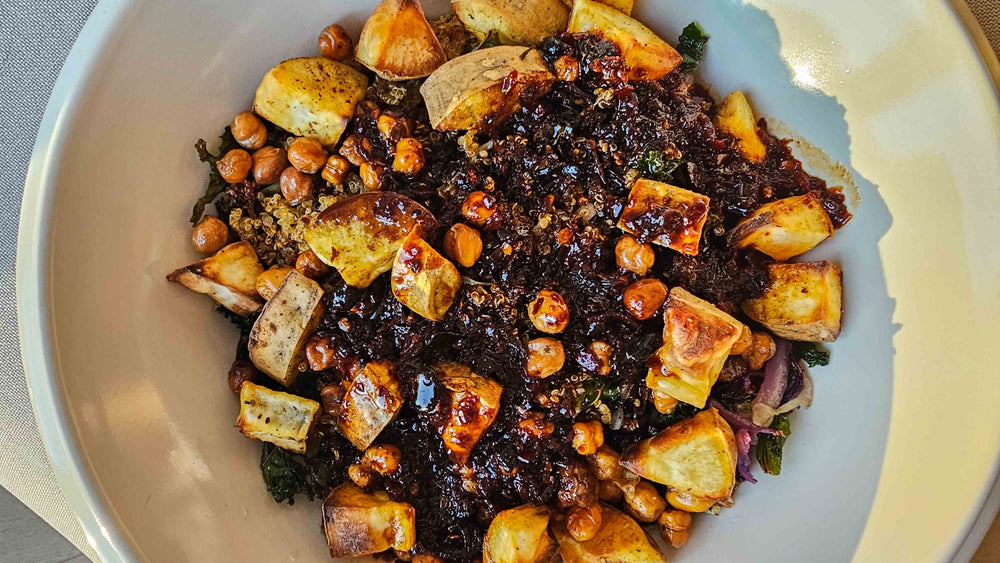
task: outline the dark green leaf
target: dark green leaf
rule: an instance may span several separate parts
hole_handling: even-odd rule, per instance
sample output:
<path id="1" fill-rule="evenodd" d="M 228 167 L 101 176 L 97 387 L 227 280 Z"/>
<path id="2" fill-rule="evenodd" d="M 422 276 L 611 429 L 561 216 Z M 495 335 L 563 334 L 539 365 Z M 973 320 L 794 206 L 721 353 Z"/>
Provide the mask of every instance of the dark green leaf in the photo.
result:
<path id="1" fill-rule="evenodd" d="M 649 149 L 637 162 L 636 167 L 643 177 L 659 181 L 665 181 L 669 179 L 671 173 L 681 164 L 682 160 L 674 160 L 668 159 L 663 151 L 655 149 Z"/>
<path id="2" fill-rule="evenodd" d="M 695 70 L 702 59 L 704 55 L 704 50 L 709 38 L 695 21 L 684 28 L 678 42 L 678 52 L 683 56 L 683 62 L 680 69 L 685 72 L 691 72 Z"/>
<path id="3" fill-rule="evenodd" d="M 193 225 L 202 218 L 206 206 L 214 202 L 216 198 L 226 190 L 229 185 L 222 177 L 216 167 L 217 160 L 228 151 L 240 147 L 231 133 L 228 126 L 220 137 L 220 147 L 218 155 L 212 153 L 208 150 L 206 140 L 200 139 L 194 144 L 200 161 L 209 165 L 209 182 L 204 194 L 195 204 L 190 221 Z"/>
<path id="4" fill-rule="evenodd" d="M 595 379 L 590 379 L 583 383 L 583 392 L 577 395 L 575 403 L 575 412 L 578 414 L 583 412 L 597 402 L 601 397 L 604 386 L 602 381 Z"/>
<path id="5" fill-rule="evenodd" d="M 830 353 L 818 344 L 807 342 L 794 342 L 792 353 L 794 357 L 806 363 L 808 367 L 827 366 L 830 360 Z"/>
<path id="6" fill-rule="evenodd" d="M 777 415 L 772 423 L 771 428 L 782 432 L 784 436 L 779 436 L 767 434 L 759 434 L 758 442 L 756 446 L 756 457 L 762 469 L 767 473 L 773 475 L 779 475 L 781 471 L 782 455 L 783 446 L 790 433 L 789 413 L 785 413 Z"/>
<path id="7" fill-rule="evenodd" d="M 263 478 L 268 491 L 277 503 L 286 502 L 293 505 L 295 495 L 304 494 L 312 501 L 315 497 L 305 466 L 294 459 L 291 453 L 269 443 L 264 443 L 262 450 L 260 466 Z"/>
<path id="8" fill-rule="evenodd" d="M 686 403 L 678 403 L 669 413 L 665 414 L 660 413 L 654 409 L 651 409 L 650 416 L 650 425 L 658 429 L 664 429 L 683 420 L 690 418 L 699 412 L 697 408 Z"/>

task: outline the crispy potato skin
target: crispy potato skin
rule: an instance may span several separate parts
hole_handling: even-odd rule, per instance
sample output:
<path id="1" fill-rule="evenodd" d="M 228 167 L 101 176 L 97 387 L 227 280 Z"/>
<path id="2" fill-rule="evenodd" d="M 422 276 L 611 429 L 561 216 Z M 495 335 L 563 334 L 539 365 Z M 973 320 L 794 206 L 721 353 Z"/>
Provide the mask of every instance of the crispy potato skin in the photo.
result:
<path id="1" fill-rule="evenodd" d="M 367 364 L 356 376 L 347 388 L 341 404 L 337 421 L 340 432 L 360 450 L 364 451 L 372 444 L 384 428 L 390 424 L 399 414 L 404 402 L 393 364 L 387 361 L 375 361 Z"/>
<path id="2" fill-rule="evenodd" d="M 384 0 L 374 11 L 363 27 L 356 50 L 357 60 L 386 80 L 406 80 L 425 77 L 447 61 L 445 54 L 419 3 L 415 0 Z"/>
<path id="3" fill-rule="evenodd" d="M 622 454 L 621 463 L 625 468 L 651 481 L 667 485 L 670 489 L 685 493 L 696 499 L 728 504 L 735 484 L 737 453 L 735 437 L 731 428 L 713 407 L 671 426 L 653 437 L 633 445 Z"/>
<path id="4" fill-rule="evenodd" d="M 292 385 L 299 374 L 298 365 L 303 359 L 306 339 L 320 321 L 323 309 L 321 305 L 323 291 L 319 284 L 295 270 L 291 270 L 276 293 L 266 304 L 250 332 L 248 347 L 251 361 L 262 371 L 285 386 Z"/>
<path id="5" fill-rule="evenodd" d="M 746 159 L 758 163 L 763 161 L 766 155 L 766 149 L 757 132 L 757 124 L 752 110 L 743 92 L 736 90 L 719 103 L 714 121 L 717 128 L 732 135 L 737 139 L 739 149 Z"/>
<path id="6" fill-rule="evenodd" d="M 785 261 L 806 252 L 833 235 L 834 231 L 832 223 L 827 213 L 822 206 L 822 198 L 818 192 L 810 192 L 803 195 L 786 198 L 764 204 L 750 216 L 739 223 L 728 235 L 729 241 L 738 248 L 752 247 L 776 260 Z"/>
<path id="7" fill-rule="evenodd" d="M 657 80 L 674 70 L 683 60 L 682 56 L 670 45 L 639 22 L 614 7 L 592 0 L 574 0 L 568 28 L 569 33 L 591 32 L 600 34 L 620 47 L 628 69 L 627 79 L 635 81 Z"/>
<path id="8" fill-rule="evenodd" d="M 536 50 L 513 46 L 499 46 L 476 51 L 453 59 L 436 70 L 419 89 L 426 104 L 431 125 L 438 130 L 480 130 L 508 116 L 519 108 L 519 98 L 524 94 L 541 95 L 548 91 L 555 79 Z"/>
<path id="9" fill-rule="evenodd" d="M 411 504 L 391 501 L 383 490 L 368 494 L 352 483 L 346 483 L 332 490 L 323 505 L 323 526 L 332 558 L 349 557 L 378 553 L 391 548 L 403 551 L 411 550 L 415 542 L 415 512 Z"/>
<path id="10" fill-rule="evenodd" d="M 838 265 L 825 261 L 815 261 L 803 263 L 775 263 L 768 265 L 770 285 L 762 297 L 744 302 L 741 307 L 750 318 L 760 323 L 777 335 L 790 340 L 814 342 L 829 342 L 837 340 L 841 329 L 842 303 L 842 272 Z"/>
<path id="11" fill-rule="evenodd" d="M 391 279 L 391 289 L 396 299 L 418 314 L 432 321 L 440 321 L 444 319 L 462 283 L 461 275 L 456 267 L 422 239 L 418 232 L 411 232 L 403 242 L 397 254 L 393 265 Z"/>
<path id="12" fill-rule="evenodd" d="M 537 45 L 544 37 L 560 33 L 566 29 L 569 17 L 569 9 L 559 0 L 453 0 L 451 5 L 455 13 L 469 31 L 482 40 L 492 31 L 498 32 L 502 43 L 506 45 L 521 45 L 529 47 Z"/>
<path id="13" fill-rule="evenodd" d="M 548 531 L 550 513 L 548 508 L 529 504 L 502 511 L 495 516 L 488 529 L 484 539 L 484 563 L 548 563 L 554 559 L 558 551 L 558 546 Z"/>
<path id="14" fill-rule="evenodd" d="M 636 181 L 631 190 L 626 205 L 621 214 L 617 226 L 624 231 L 642 240 L 670 248 L 684 254 L 693 256 L 698 254 L 700 240 L 703 227 L 707 218 L 710 200 L 707 196 L 668 184 L 643 178 Z M 646 232 L 646 225 L 656 225 L 651 232 Z"/>
<path id="15" fill-rule="evenodd" d="M 451 407 L 449 415 L 442 432 L 442 438 L 453 462 L 463 464 L 467 459 L 478 440 L 494 421 L 499 411 L 502 388 L 497 382 L 472 372 L 468 367 L 455 363 L 446 363 L 433 366 L 451 399 Z"/>
<path id="16" fill-rule="evenodd" d="M 665 559 L 655 543 L 635 520 L 623 513 L 609 506 L 601 504 L 601 528 L 592 539 L 582 542 L 577 541 L 571 536 L 563 522 L 553 523 L 552 528 L 559 545 L 559 552 L 564 563 L 666 563 Z"/>
<path id="17" fill-rule="evenodd" d="M 413 200 L 393 192 L 371 192 L 339 200 L 322 212 L 306 231 L 304 237 L 311 250 L 325 263 L 337 269 L 347 284 L 359 288 L 366 288 L 380 275 L 391 269 L 395 256 L 407 234 L 413 232 L 422 237 L 430 235 L 437 227 L 437 222 L 431 212 Z"/>
<path id="18" fill-rule="evenodd" d="M 273 68 L 265 75 L 256 91 L 253 108 L 255 113 L 284 129 L 299 136 L 315 138 L 328 147 L 335 145 L 353 117 L 356 104 L 364 97 L 369 82 L 365 76 L 347 65 L 322 57 L 288 59 Z"/>
<path id="19" fill-rule="evenodd" d="M 253 247 L 248 242 L 242 241 L 224 247 L 215 254 L 189 266 L 176 270 L 167 276 L 168 281 L 179 283 L 196 292 L 206 294 L 228 309 L 242 316 L 250 315 L 259 311 L 263 303 L 256 290 L 256 278 L 263 270 Z"/>
<path id="20" fill-rule="evenodd" d="M 272 390 L 248 381 L 243 383 L 240 392 L 241 409 L 236 425 L 247 437 L 271 443 L 296 453 L 304 453 L 306 449 L 306 439 L 319 411 L 320 405 L 315 401 L 286 393 Z"/>

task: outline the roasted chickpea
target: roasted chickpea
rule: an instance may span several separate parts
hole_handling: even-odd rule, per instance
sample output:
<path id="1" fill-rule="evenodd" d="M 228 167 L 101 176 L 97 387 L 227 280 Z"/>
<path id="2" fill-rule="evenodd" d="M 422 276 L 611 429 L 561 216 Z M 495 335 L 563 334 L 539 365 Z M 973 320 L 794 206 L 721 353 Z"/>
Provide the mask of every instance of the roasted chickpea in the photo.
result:
<path id="1" fill-rule="evenodd" d="M 592 539 L 600 529 L 602 524 L 602 514 L 600 504 L 595 504 L 589 507 L 574 507 L 569 509 L 566 515 L 566 526 L 567 530 L 574 539 L 582 542 Z"/>
<path id="2" fill-rule="evenodd" d="M 410 176 L 416 175 L 422 168 L 425 162 L 422 144 L 416 138 L 408 137 L 398 141 L 396 145 L 396 151 L 393 163 L 393 169 L 398 172 Z"/>
<path id="3" fill-rule="evenodd" d="M 621 469 L 620 464 L 620 455 L 607 445 L 601 445 L 591 457 L 591 465 L 598 479 L 603 480 L 613 480 L 620 476 Z"/>
<path id="4" fill-rule="evenodd" d="M 528 316 L 535 328 L 540 331 L 549 334 L 556 334 L 561 332 L 568 326 L 570 314 L 568 306 L 559 293 L 551 290 L 542 290 L 528 306 Z"/>
<path id="5" fill-rule="evenodd" d="M 318 38 L 318 49 L 322 56 L 333 60 L 340 61 L 344 60 L 350 56 L 353 52 L 353 41 L 344 28 L 337 24 L 331 24 L 322 30 Z"/>
<path id="6" fill-rule="evenodd" d="M 320 392 L 321 404 L 325 413 L 334 418 L 338 417 L 340 408 L 345 392 L 342 386 L 336 383 L 332 383 L 323 387 Z"/>
<path id="7" fill-rule="evenodd" d="M 543 439 L 551 435 L 554 430 L 554 425 L 550 422 L 544 420 L 544 415 L 534 411 L 528 411 L 525 418 L 520 421 L 518 425 L 519 430 L 523 432 L 527 435 L 537 439 Z"/>
<path id="8" fill-rule="evenodd" d="M 337 155 L 331 155 L 327 160 L 320 176 L 330 184 L 336 186 L 342 186 L 346 175 L 350 169 L 350 164 L 344 157 Z"/>
<path id="9" fill-rule="evenodd" d="M 235 116 L 230 129 L 235 140 L 243 147 L 250 150 L 256 150 L 262 148 L 265 144 L 267 140 L 267 130 L 263 121 L 250 111 L 244 111 Z"/>
<path id="10" fill-rule="evenodd" d="M 369 447 L 365 452 L 362 459 L 362 464 L 374 470 L 382 475 L 391 475 L 397 471 L 401 458 L 401 451 L 395 446 L 387 444 L 381 444 Z"/>
<path id="11" fill-rule="evenodd" d="M 314 174 L 320 171 L 326 162 L 328 154 L 326 150 L 318 140 L 306 137 L 298 137 L 289 146 L 287 150 L 287 157 L 289 161 L 296 169 L 307 174 Z"/>
<path id="12" fill-rule="evenodd" d="M 691 512 L 703 512 L 709 509 L 714 505 L 713 501 L 695 498 L 686 493 L 682 493 L 677 491 L 669 491 L 666 496 L 667 502 L 674 508 L 682 511 Z"/>
<path id="13" fill-rule="evenodd" d="M 645 243 L 641 243 L 631 235 L 626 234 L 620 238 L 615 247 L 616 262 L 619 267 L 632 272 L 640 276 L 645 276 L 648 271 L 653 265 L 655 261 L 655 255 L 652 246 Z"/>
<path id="14" fill-rule="evenodd" d="M 445 255 L 460 265 L 467 268 L 473 266 L 481 255 L 483 247 L 482 239 L 478 230 L 461 223 L 455 223 L 445 234 L 443 243 Z"/>
<path id="15" fill-rule="evenodd" d="M 292 268 L 288 267 L 273 267 L 258 275 L 256 282 L 256 287 L 258 294 L 266 300 L 270 300 L 285 281 L 285 279 Z"/>
<path id="16" fill-rule="evenodd" d="M 373 191 L 377 191 L 381 189 L 382 183 L 382 176 L 385 169 L 381 164 L 364 162 L 360 167 L 359 172 L 363 183 L 368 190 Z"/>
<path id="17" fill-rule="evenodd" d="M 591 370 L 601 375 L 609 375 L 611 372 L 611 360 L 613 349 L 607 342 L 601 341 L 595 341 L 590 344 L 587 349 L 588 360 L 591 365 L 586 366 Z"/>
<path id="18" fill-rule="evenodd" d="M 692 521 L 692 515 L 688 512 L 677 510 L 666 510 L 661 514 L 656 523 L 664 540 L 673 547 L 678 548 L 684 545 L 689 538 Z"/>
<path id="19" fill-rule="evenodd" d="M 329 271 L 330 267 L 326 264 L 311 250 L 308 250 L 299 254 L 296 260 L 295 269 L 307 277 L 314 278 L 321 276 Z"/>
<path id="20" fill-rule="evenodd" d="M 338 357 L 336 350 L 333 345 L 331 338 L 327 337 L 314 336 L 310 338 L 305 347 L 305 353 L 310 369 L 314 371 L 321 371 L 337 365 Z"/>
<path id="21" fill-rule="evenodd" d="M 286 153 L 283 149 L 268 146 L 258 150 L 253 155 L 253 173 L 255 181 L 259 184 L 264 185 L 273 184 L 279 180 L 283 172 L 288 166 L 288 162 Z"/>
<path id="22" fill-rule="evenodd" d="M 554 64 L 555 75 L 558 80 L 568 82 L 572 82 L 577 80 L 579 76 L 579 63 L 574 57 L 566 55 L 558 58 Z"/>
<path id="23" fill-rule="evenodd" d="M 494 216 L 498 210 L 498 205 L 494 196 L 481 191 L 476 191 L 469 194 L 462 204 L 462 213 L 469 223 L 479 227 L 485 226 Z"/>
<path id="24" fill-rule="evenodd" d="M 527 345 L 528 354 L 526 366 L 528 376 L 534 378 L 546 378 L 562 369 L 565 361 L 565 355 L 564 348 L 561 342 L 552 338 L 544 337 L 531 340 Z"/>
<path id="25" fill-rule="evenodd" d="M 349 466 L 348 471 L 348 476 L 358 487 L 365 488 L 371 483 L 373 477 L 371 469 L 360 463 L 356 463 Z"/>
<path id="26" fill-rule="evenodd" d="M 595 453 L 604 444 L 603 424 L 598 420 L 583 422 L 575 422 L 572 427 L 572 445 L 580 455 L 590 455 Z"/>
<path id="27" fill-rule="evenodd" d="M 667 507 L 667 502 L 657 491 L 653 485 L 645 481 L 639 481 L 631 492 L 625 491 L 626 511 L 638 521 L 646 523 L 655 522 Z"/>
<path id="28" fill-rule="evenodd" d="M 197 251 L 206 254 L 211 254 L 221 249 L 226 243 L 228 239 L 228 226 L 221 220 L 212 216 L 204 216 L 194 227 L 192 231 L 192 244 Z"/>
<path id="29" fill-rule="evenodd" d="M 776 345 L 772 337 L 765 332 L 754 332 L 752 336 L 752 345 L 741 355 L 747 360 L 750 371 L 755 371 L 761 369 L 764 365 L 776 352 Z"/>
<path id="30" fill-rule="evenodd" d="M 618 487 L 612 480 L 600 480 L 598 486 L 598 496 L 601 501 L 609 503 L 618 503 L 623 497 L 623 493 L 620 487 Z"/>
<path id="31" fill-rule="evenodd" d="M 377 128 L 384 139 L 393 142 L 412 135 L 412 127 L 408 119 L 387 114 L 382 114 L 378 117 L 377 124 Z"/>
<path id="32" fill-rule="evenodd" d="M 668 295 L 668 288 L 664 283 L 656 279 L 648 278 L 635 282 L 627 287 L 623 294 L 623 303 L 626 310 L 634 317 L 639 320 L 647 320 L 653 317 L 661 308 Z"/>
<path id="33" fill-rule="evenodd" d="M 745 325 L 743 325 L 739 340 L 735 343 L 730 351 L 730 355 L 741 355 L 749 349 L 753 343 L 753 332 Z"/>
<path id="34" fill-rule="evenodd" d="M 304 173 L 291 166 L 287 166 L 280 176 L 280 187 L 282 195 L 289 204 L 293 206 L 297 205 L 301 203 L 312 196 L 313 191 L 312 180 L 312 176 Z"/>
<path id="35" fill-rule="evenodd" d="M 345 158 L 352 164 L 359 167 L 369 159 L 372 151 L 372 146 L 369 140 L 357 134 L 353 134 L 346 138 L 339 149 L 339 154 Z"/>
<path id="36" fill-rule="evenodd" d="M 668 414 L 672 412 L 680 402 L 678 400 L 665 394 L 654 391 L 653 396 L 654 407 L 660 414 Z"/>
<path id="37" fill-rule="evenodd" d="M 223 179 L 230 184 L 242 182 L 245 180 L 253 164 L 253 160 L 249 153 L 242 149 L 231 149 L 216 162 L 216 167 Z"/>
<path id="38" fill-rule="evenodd" d="M 259 380 L 259 372 L 251 361 L 244 360 L 235 360 L 228 373 L 228 382 L 231 390 L 236 394 L 240 393 L 243 383 L 248 381 L 255 382 Z"/>

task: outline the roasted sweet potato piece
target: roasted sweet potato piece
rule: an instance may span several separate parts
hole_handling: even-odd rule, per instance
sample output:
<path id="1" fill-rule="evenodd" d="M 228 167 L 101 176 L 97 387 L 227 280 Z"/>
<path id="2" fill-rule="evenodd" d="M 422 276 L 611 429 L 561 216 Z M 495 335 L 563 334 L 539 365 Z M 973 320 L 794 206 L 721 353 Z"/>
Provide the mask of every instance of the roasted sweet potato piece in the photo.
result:
<path id="1" fill-rule="evenodd" d="M 391 276 L 391 289 L 396 298 L 414 312 L 430 320 L 437 321 L 443 320 L 454 299 L 456 294 L 462 283 L 462 278 L 456 267 L 422 239 L 418 232 L 411 232 L 404 241 L 396 255 Z"/>
<path id="2" fill-rule="evenodd" d="M 752 319 L 762 324 L 777 335 L 790 340 L 814 342 L 827 342 L 836 340 L 841 330 L 842 276 L 840 267 L 826 260 L 802 263 L 775 263 L 768 265 L 770 284 L 764 295 L 759 298 L 746 301 L 742 305 L 744 312 Z"/>
<path id="3" fill-rule="evenodd" d="M 236 425 L 247 437 L 271 443 L 288 450 L 298 453 L 304 453 L 306 449 L 306 439 L 319 411 L 320 405 L 315 401 L 287 393 L 272 390 L 248 381 L 243 383 L 240 392 L 241 409 Z"/>
<path id="4" fill-rule="evenodd" d="M 473 372 L 466 366 L 455 363 L 446 363 L 435 366 L 438 377 L 450 396 L 450 412 L 442 432 L 442 437 L 453 461 L 458 464 L 464 464 L 479 439 L 494 421 L 499 411 L 502 387 L 494 381 Z"/>
<path id="5" fill-rule="evenodd" d="M 479 40 L 483 40 L 492 32 L 497 33 L 502 44 L 511 45 L 535 46 L 545 37 L 566 31 L 570 10 L 559 0 L 453 0 L 451 5 L 455 13 L 469 31 L 475 34 Z"/>
<path id="6" fill-rule="evenodd" d="M 698 254 L 702 229 L 707 218 L 710 199 L 704 195 L 668 184 L 643 178 L 636 181 L 631 190 L 625 207 L 622 212 L 618 222 L 618 228 L 642 240 L 670 248 L 681 253 L 694 256 Z"/>
<path id="7" fill-rule="evenodd" d="M 176 270 L 167 276 L 167 280 L 179 283 L 196 292 L 209 295 L 217 302 L 237 314 L 246 316 L 258 312 L 263 305 L 263 301 L 256 292 L 256 278 L 264 270 L 253 248 L 248 242 L 238 242 L 224 247 L 215 254 L 189 266 Z"/>
<path id="8" fill-rule="evenodd" d="M 375 361 L 367 364 L 346 387 L 344 397 L 341 403 L 337 422 L 340 432 L 360 450 L 364 451 L 372 444 L 384 428 L 394 421 L 404 403 L 393 363 L 386 361 Z"/>
<path id="9" fill-rule="evenodd" d="M 728 235 L 729 241 L 738 248 L 752 247 L 776 260 L 784 261 L 806 252 L 833 235 L 834 229 L 829 216 L 822 205 L 822 199 L 818 192 L 810 192 L 803 195 L 785 198 L 764 204 L 751 215 L 739 223 Z"/>
<path id="10" fill-rule="evenodd" d="M 378 553 L 390 549 L 407 551 L 413 548 L 415 541 L 415 512 L 411 504 L 391 501 L 386 491 L 378 491 L 368 494 L 352 483 L 346 483 L 332 490 L 323 505 L 323 524 L 332 558 L 350 557 Z"/>
<path id="11" fill-rule="evenodd" d="M 291 270 L 278 290 L 265 306 L 250 332 L 248 348 L 251 361 L 262 371 L 287 387 L 292 385 L 299 374 L 298 365 L 303 359 L 305 342 L 320 320 L 323 310 L 321 304 L 323 291 L 319 284 L 295 270 Z"/>
<path id="12" fill-rule="evenodd" d="M 761 140 L 757 130 L 757 124 L 752 110 L 744 94 L 737 89 L 719 103 L 714 121 L 716 126 L 723 131 L 732 135 L 737 139 L 739 149 L 746 159 L 755 162 L 762 162 L 766 155 L 766 147 Z"/>
<path id="13" fill-rule="evenodd" d="M 548 531 L 550 515 L 549 509 L 543 506 L 535 506 L 529 504 L 502 511 L 495 516 L 488 529 L 484 541 L 484 563 L 547 563 L 553 560 L 558 551 L 558 546 Z"/>
<path id="14" fill-rule="evenodd" d="M 445 53 L 417 0 L 384 0 L 376 8 L 363 27 L 356 51 L 357 60 L 386 80 L 408 80 L 427 76 L 446 61 Z"/>
<path id="15" fill-rule="evenodd" d="M 666 560 L 654 542 L 637 522 L 627 515 L 609 506 L 601 504 L 601 527 L 592 539 L 582 542 L 577 541 L 567 530 L 565 524 L 561 522 L 553 524 L 552 528 L 559 545 L 559 552 L 564 563 L 665 563 Z"/>

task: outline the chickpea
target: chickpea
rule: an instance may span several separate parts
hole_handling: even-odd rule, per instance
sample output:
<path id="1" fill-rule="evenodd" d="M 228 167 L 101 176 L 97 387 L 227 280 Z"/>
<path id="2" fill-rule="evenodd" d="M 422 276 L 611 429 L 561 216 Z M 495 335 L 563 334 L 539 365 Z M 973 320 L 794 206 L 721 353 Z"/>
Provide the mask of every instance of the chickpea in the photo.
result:
<path id="1" fill-rule="evenodd" d="M 598 486 L 598 496 L 601 501 L 609 503 L 618 503 L 623 497 L 623 493 L 620 487 L 618 487 L 612 480 L 600 480 Z"/>
<path id="2" fill-rule="evenodd" d="M 425 162 L 422 144 L 416 138 L 408 137 L 398 141 L 396 145 L 396 151 L 393 163 L 393 169 L 398 172 L 410 176 L 414 176 L 421 170 Z"/>
<path id="3" fill-rule="evenodd" d="M 591 369 L 601 375 L 607 375 L 611 373 L 611 358 L 613 351 L 611 345 L 603 341 L 595 341 L 590 344 L 587 349 L 594 363 Z"/>
<path id="4" fill-rule="evenodd" d="M 236 141 L 243 147 L 250 150 L 256 150 L 262 148 L 265 144 L 267 140 L 267 130 L 265 124 L 254 113 L 247 111 L 243 111 L 235 116 L 230 128 L 231 133 Z"/>
<path id="5" fill-rule="evenodd" d="M 345 139 L 339 150 L 339 154 L 345 158 L 355 166 L 360 166 L 366 162 L 371 154 L 372 150 L 371 142 L 367 139 L 357 134 L 353 134 Z"/>
<path id="6" fill-rule="evenodd" d="M 348 471 L 348 475 L 352 482 L 354 482 L 358 487 L 365 488 L 371 483 L 373 477 L 372 472 L 370 469 L 359 463 L 356 463 L 349 466 Z"/>
<path id="7" fill-rule="evenodd" d="M 327 160 L 320 176 L 330 184 L 336 186 L 342 186 L 346 175 L 350 168 L 350 164 L 344 157 L 337 155 L 331 155 Z"/>
<path id="8" fill-rule="evenodd" d="M 574 57 L 568 56 L 561 56 L 554 63 L 554 67 L 556 78 L 561 81 L 570 82 L 576 81 L 578 79 L 580 70 L 578 61 Z"/>
<path id="9" fill-rule="evenodd" d="M 549 334 L 556 334 L 561 332 L 568 326 L 570 314 L 568 306 L 558 292 L 543 289 L 528 306 L 528 316 L 535 328 L 540 331 Z"/>
<path id="10" fill-rule="evenodd" d="M 481 191 L 476 191 L 469 194 L 462 204 L 462 213 L 470 224 L 480 227 L 486 225 L 494 216 L 498 210 L 498 205 L 494 196 Z"/>
<path id="11" fill-rule="evenodd" d="M 384 168 L 382 165 L 365 162 L 361 164 L 359 172 L 363 183 L 368 190 L 373 191 L 377 191 L 381 189 L 382 183 L 382 175 L 384 172 Z"/>
<path id="12" fill-rule="evenodd" d="M 698 499 L 686 493 L 682 493 L 677 491 L 669 491 L 666 496 L 667 501 L 673 508 L 687 512 L 703 512 L 711 508 L 715 503 L 705 499 Z"/>
<path id="13" fill-rule="evenodd" d="M 228 383 L 234 394 L 240 394 L 242 386 L 246 381 L 253 382 L 259 380 L 259 373 L 253 363 L 247 360 L 235 360 L 228 373 Z"/>
<path id="14" fill-rule="evenodd" d="M 670 414 L 679 403 L 679 400 L 657 391 L 653 391 L 653 400 L 655 409 L 662 414 Z"/>
<path id="15" fill-rule="evenodd" d="M 289 204 L 293 206 L 297 205 L 310 198 L 313 192 L 312 181 L 312 176 L 304 173 L 291 166 L 287 166 L 280 176 L 280 187 L 282 195 Z"/>
<path id="16" fill-rule="evenodd" d="M 690 529 L 692 522 L 692 517 L 689 512 L 674 510 L 666 510 L 661 514 L 656 523 L 664 540 L 673 547 L 678 548 L 684 545 L 690 537 Z"/>
<path id="17" fill-rule="evenodd" d="M 544 337 L 531 340 L 527 343 L 528 356 L 526 366 L 528 376 L 537 379 L 546 378 L 559 371 L 563 367 L 565 360 L 564 348 L 561 342 L 552 338 Z"/>
<path id="18" fill-rule="evenodd" d="M 598 419 L 586 422 L 575 422 L 572 427 L 572 445 L 580 455 L 590 455 L 595 453 L 604 443 L 603 425 Z"/>
<path id="19" fill-rule="evenodd" d="M 667 502 L 657 491 L 653 485 L 645 481 L 641 481 L 635 485 L 632 492 L 625 491 L 626 511 L 638 521 L 646 523 L 654 522 L 663 513 L 667 506 Z"/>
<path id="20" fill-rule="evenodd" d="M 730 351 L 730 355 L 741 355 L 751 347 L 753 343 L 753 332 L 745 325 L 743 325 L 739 340 L 735 343 Z"/>
<path id="21" fill-rule="evenodd" d="M 668 288 L 664 283 L 656 279 L 648 278 L 638 281 L 628 286 L 623 293 L 623 303 L 627 311 L 638 320 L 647 320 L 653 317 L 661 308 L 668 295 Z"/>
<path id="22" fill-rule="evenodd" d="M 316 139 L 305 137 L 300 137 L 291 142 L 287 150 L 287 156 L 290 163 L 301 172 L 308 174 L 314 174 L 320 171 L 323 167 L 327 159 L 328 153 L 321 143 Z"/>
<path id="23" fill-rule="evenodd" d="M 322 30 L 318 38 L 318 49 L 322 56 L 333 60 L 340 61 L 347 59 L 353 52 L 353 41 L 344 28 L 337 24 L 331 24 Z"/>
<path id="24" fill-rule="evenodd" d="M 473 266 L 481 255 L 483 247 L 482 239 L 478 230 L 461 223 L 455 223 L 445 234 L 443 243 L 445 254 L 460 265 L 467 268 Z"/>
<path id="25" fill-rule="evenodd" d="M 228 239 L 228 226 L 221 220 L 212 216 L 204 216 L 194 227 L 192 231 L 192 244 L 197 251 L 206 254 L 211 254 L 216 252 L 222 248 L 226 243 Z"/>
<path id="26" fill-rule="evenodd" d="M 620 463 L 620 455 L 607 445 L 601 445 L 591 457 L 591 464 L 598 479 L 603 480 L 613 480 L 620 475 L 621 470 Z"/>
<path id="27" fill-rule="evenodd" d="M 330 416 L 334 418 L 338 417 L 340 408 L 345 392 L 344 388 L 340 384 L 332 383 L 323 387 L 320 392 L 321 403 L 324 411 Z"/>
<path id="28" fill-rule="evenodd" d="M 242 149 L 231 149 L 216 162 L 216 167 L 223 179 L 227 182 L 231 184 L 242 182 L 245 180 L 252 166 L 253 162 L 252 158 L 249 153 Z"/>
<path id="29" fill-rule="evenodd" d="M 268 146 L 258 150 L 253 155 L 253 173 L 255 181 L 259 184 L 264 185 L 272 184 L 278 181 L 284 171 L 288 166 L 288 162 L 286 154 L 284 150 L 277 147 L 272 147 Z"/>
<path id="30" fill-rule="evenodd" d="M 518 425 L 519 430 L 523 432 L 527 435 L 537 439 L 543 439 L 551 435 L 554 430 L 554 425 L 550 422 L 544 420 L 544 415 L 533 411 L 529 411 L 524 419 L 521 420 Z"/>
<path id="31" fill-rule="evenodd" d="M 314 371 L 322 371 L 330 368 L 337 364 L 338 356 L 331 338 L 327 337 L 312 336 L 308 341 L 305 348 L 305 353 L 310 369 Z"/>
<path id="32" fill-rule="evenodd" d="M 393 141 L 412 136 L 412 127 L 409 120 L 402 117 L 398 117 L 386 114 L 383 114 L 378 117 L 377 123 L 377 127 L 382 137 L 391 142 Z"/>
<path id="33" fill-rule="evenodd" d="M 626 234 L 620 238 L 616 245 L 615 249 L 616 261 L 619 267 L 632 272 L 640 276 L 645 276 L 648 271 L 653 265 L 655 261 L 655 255 L 652 246 L 645 243 L 641 243 L 631 235 Z"/>
<path id="34" fill-rule="evenodd" d="M 582 542 L 592 539 L 600 529 L 602 524 L 602 514 L 600 504 L 596 504 L 589 507 L 574 507 L 569 509 L 566 515 L 566 524 L 567 530 L 574 539 Z"/>
<path id="35" fill-rule="evenodd" d="M 754 332 L 752 336 L 752 345 L 741 355 L 747 360 L 750 371 L 755 371 L 761 369 L 764 365 L 776 352 L 776 345 L 772 337 L 765 332 Z"/>
<path id="36" fill-rule="evenodd" d="M 296 260 L 295 269 L 307 277 L 311 278 L 316 278 L 328 272 L 331 268 L 326 264 L 311 250 L 308 250 L 299 254 Z"/>
<path id="37" fill-rule="evenodd" d="M 256 282 L 256 289 L 259 295 L 266 300 L 270 300 L 285 281 L 285 279 L 292 268 L 288 267 L 273 267 L 258 275 Z"/>
<path id="38" fill-rule="evenodd" d="M 401 451 L 395 446 L 387 444 L 370 446 L 364 453 L 361 463 L 382 475 L 390 475 L 397 472 L 401 458 Z"/>

